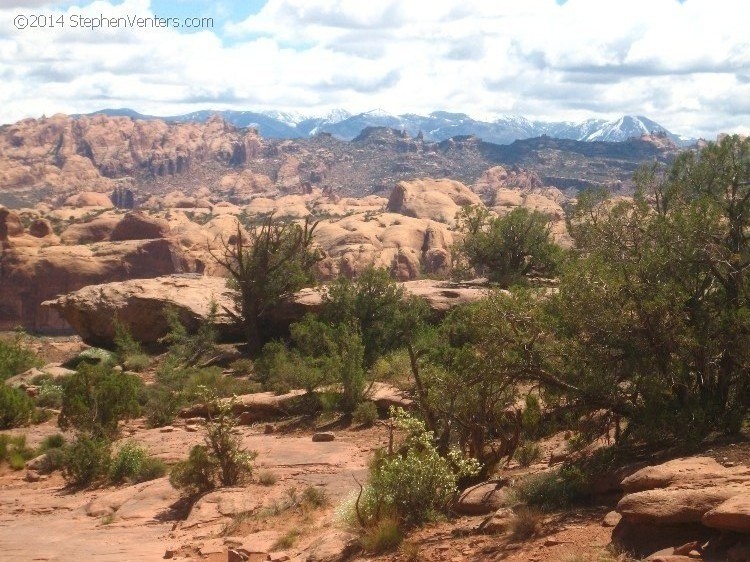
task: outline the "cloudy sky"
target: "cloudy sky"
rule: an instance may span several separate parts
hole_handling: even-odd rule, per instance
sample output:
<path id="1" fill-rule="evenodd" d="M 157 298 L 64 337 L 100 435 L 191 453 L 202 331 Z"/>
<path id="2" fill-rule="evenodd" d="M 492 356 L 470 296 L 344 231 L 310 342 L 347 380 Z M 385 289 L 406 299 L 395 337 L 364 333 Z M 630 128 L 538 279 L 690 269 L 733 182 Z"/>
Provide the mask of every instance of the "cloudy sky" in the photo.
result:
<path id="1" fill-rule="evenodd" d="M 60 2 L 0 0 L 0 124 L 56 112 L 75 113 L 125 106 L 147 114 L 172 115 L 200 109 L 280 109 L 318 115 L 337 107 L 356 112 L 380 108 L 393 113 L 426 113 L 434 110 L 461 111 L 479 119 L 513 113 L 533 119 L 568 120 L 636 114 L 648 116 L 675 133 L 714 138 L 717 132 L 750 132 L 750 2 L 737 0 L 245 0 L 241 2 L 204 0 L 101 0 L 93 2 Z M 102 17 L 213 18 L 213 26 L 202 30 L 138 28 L 82 29 L 83 17 Z"/>

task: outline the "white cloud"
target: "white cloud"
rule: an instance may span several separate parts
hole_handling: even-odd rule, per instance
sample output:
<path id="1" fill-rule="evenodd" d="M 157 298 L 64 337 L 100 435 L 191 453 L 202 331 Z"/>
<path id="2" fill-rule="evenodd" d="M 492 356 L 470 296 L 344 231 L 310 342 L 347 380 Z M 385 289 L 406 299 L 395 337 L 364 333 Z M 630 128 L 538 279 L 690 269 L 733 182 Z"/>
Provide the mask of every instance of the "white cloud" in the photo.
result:
<path id="1" fill-rule="evenodd" d="M 750 123 L 750 42 L 745 26 L 750 19 L 750 3 L 740 0 L 570 0 L 561 6 L 553 0 L 526 0 L 522 2 L 489 2 L 485 0 L 396 0 L 269 0 L 259 13 L 225 28 L 184 35 L 173 29 L 126 29 L 99 31 L 66 28 L 17 30 L 12 26 L 18 2 L 0 0 L 0 75 L 7 87 L 0 91 L 0 123 L 56 111 L 83 112 L 108 107 L 128 106 L 145 113 L 172 114 L 209 107 L 254 109 L 265 108 L 320 112 L 339 105 L 357 112 L 379 107 L 395 112 L 459 111 L 478 116 L 496 113 L 520 113 L 532 119 L 580 119 L 594 116 L 613 117 L 624 113 L 645 114 L 677 133 L 712 136 L 721 130 L 745 130 Z M 101 0 L 79 9 L 25 8 L 21 11 L 64 15 L 152 15 L 148 0 L 126 0 L 118 5 Z"/>

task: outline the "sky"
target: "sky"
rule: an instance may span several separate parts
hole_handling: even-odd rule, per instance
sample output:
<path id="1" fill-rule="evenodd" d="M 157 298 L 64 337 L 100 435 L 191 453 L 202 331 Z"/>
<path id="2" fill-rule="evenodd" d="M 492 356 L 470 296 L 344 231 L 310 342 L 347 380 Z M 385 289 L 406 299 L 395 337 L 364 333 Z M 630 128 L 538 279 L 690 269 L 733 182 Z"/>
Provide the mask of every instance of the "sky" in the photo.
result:
<path id="1" fill-rule="evenodd" d="M 745 0 L 193 0 L 99 0 L 92 2 L 46 2 L 42 0 L 0 0 L 0 124 L 57 113 L 84 113 L 106 108 L 130 108 L 145 114 L 174 115 L 202 109 L 279 110 L 319 116 L 337 107 L 356 112 L 380 109 L 393 113 L 463 112 L 482 120 L 509 114 L 542 120 L 613 119 L 625 114 L 648 116 L 676 134 L 714 139 L 719 132 L 750 133 L 750 3 Z M 170 18 L 168 27 L 138 27 L 133 18 Z M 91 29 L 93 22 L 100 18 L 124 18 L 125 26 Z M 185 18 L 212 18 L 212 24 L 199 29 L 185 29 Z"/>

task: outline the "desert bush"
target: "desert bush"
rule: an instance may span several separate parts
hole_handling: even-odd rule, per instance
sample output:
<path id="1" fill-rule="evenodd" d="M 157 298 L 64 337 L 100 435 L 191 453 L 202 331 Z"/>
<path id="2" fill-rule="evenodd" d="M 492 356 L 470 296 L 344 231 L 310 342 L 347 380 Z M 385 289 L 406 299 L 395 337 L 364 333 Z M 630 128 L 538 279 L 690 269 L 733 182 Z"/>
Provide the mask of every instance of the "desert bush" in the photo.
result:
<path id="1" fill-rule="evenodd" d="M 216 471 L 216 460 L 209 455 L 207 447 L 203 445 L 196 445 L 191 449 L 188 459 L 177 463 L 171 468 L 169 480 L 172 486 L 189 494 L 198 494 L 207 492 L 217 486 Z"/>
<path id="2" fill-rule="evenodd" d="M 276 474 L 270 471 L 265 470 L 258 473 L 258 481 L 261 485 L 268 486 L 272 486 L 277 482 L 277 478 Z"/>
<path id="3" fill-rule="evenodd" d="M 185 404 L 185 400 L 182 394 L 159 384 L 155 384 L 147 387 L 145 404 L 143 408 L 143 412 L 147 422 L 150 427 L 161 427 L 169 425 L 173 422 L 179 411 Z"/>
<path id="4" fill-rule="evenodd" d="M 272 550 L 284 550 L 292 548 L 296 542 L 299 535 L 299 531 L 293 530 L 288 532 L 277 540 L 272 546 Z"/>
<path id="5" fill-rule="evenodd" d="M 108 478 L 111 483 L 120 483 L 126 480 L 135 480 L 135 476 L 139 473 L 142 465 L 148 454 L 146 450 L 141 446 L 135 443 L 128 442 L 121 446 L 112 459 L 109 468 Z"/>
<path id="6" fill-rule="evenodd" d="M 144 459 L 138 472 L 133 479 L 134 482 L 143 482 L 152 480 L 163 477 L 167 474 L 167 466 L 162 460 L 155 457 L 149 456 Z"/>
<path id="7" fill-rule="evenodd" d="M 509 524 L 512 538 L 515 540 L 526 540 L 534 536 L 538 531 L 541 525 L 542 519 L 542 514 L 535 509 L 524 506 L 520 506 L 516 511 Z"/>
<path id="8" fill-rule="evenodd" d="M 407 525 L 420 524 L 447 510 L 457 491 L 458 478 L 477 474 L 480 466 L 475 459 L 465 459 L 461 453 L 454 449 L 449 450 L 447 457 L 441 457 L 435 447 L 432 433 L 426 430 L 423 422 L 410 416 L 401 409 L 391 409 L 395 425 L 405 431 L 407 437 L 397 453 L 377 455 L 371 467 L 370 482 L 363 491 L 359 507 L 358 520 L 371 528 L 383 514 L 392 513 Z"/>
<path id="9" fill-rule="evenodd" d="M 77 487 L 84 487 L 106 479 L 111 461 L 111 443 L 106 439 L 101 437 L 95 438 L 80 433 L 76 440 L 66 448 L 63 463 L 63 476 L 70 485 Z"/>
<path id="10" fill-rule="evenodd" d="M 45 408 L 59 409 L 62 407 L 63 385 L 49 379 L 44 379 L 38 386 L 39 392 L 35 399 L 35 402 L 38 407 Z"/>
<path id="11" fill-rule="evenodd" d="M 33 351 L 28 348 L 25 334 L 19 331 L 11 338 L 0 338 L 0 382 L 1 382 L 30 368 L 41 364 L 40 360 Z"/>
<path id="12" fill-rule="evenodd" d="M 21 426 L 27 424 L 31 419 L 34 412 L 34 402 L 24 391 L 10 387 L 0 382 L 0 429 L 9 429 Z"/>
<path id="13" fill-rule="evenodd" d="M 65 451 L 64 447 L 55 447 L 53 448 L 49 448 L 44 454 L 39 471 L 44 474 L 50 473 L 60 469 L 63 467 L 65 460 Z"/>
<path id="14" fill-rule="evenodd" d="M 365 530 L 364 534 L 361 539 L 362 546 L 365 551 L 372 554 L 377 555 L 393 551 L 400 545 L 403 540 L 403 532 L 397 518 L 391 517 L 387 517 L 378 520 L 373 526 Z"/>
<path id="15" fill-rule="evenodd" d="M 84 364 L 76 374 L 71 376 L 66 382 L 63 391 L 63 400 L 61 412 L 58 420 L 59 426 L 63 429 L 70 427 L 87 432 L 97 437 L 116 435 L 119 421 L 140 415 L 140 407 L 137 399 L 142 382 L 135 376 L 112 371 L 107 365 L 92 366 Z"/>
<path id="16" fill-rule="evenodd" d="M 308 486 L 303 490 L 301 503 L 314 508 L 322 507 L 328 503 L 328 499 L 324 489 L 314 486 Z"/>
<path id="17" fill-rule="evenodd" d="M 531 394 L 527 394 L 525 398 L 525 404 L 522 413 L 522 430 L 527 439 L 537 439 L 540 435 L 542 416 L 541 408 L 539 398 L 535 395 Z"/>
<path id="18" fill-rule="evenodd" d="M 44 453 L 51 449 L 57 449 L 61 448 L 65 446 L 65 438 L 61 433 L 57 433 L 52 435 L 46 436 L 41 442 L 37 449 L 37 454 L 39 455 Z"/>
<path id="19" fill-rule="evenodd" d="M 556 470 L 530 475 L 517 484 L 514 491 L 518 500 L 530 506 L 534 506 L 544 510 L 551 510 L 566 507 L 572 503 L 586 496 L 588 492 L 588 481 L 584 473 L 580 468 L 573 466 L 567 466 Z"/>
<path id="20" fill-rule="evenodd" d="M 232 362 L 229 366 L 236 374 L 245 376 L 252 375 L 255 371 L 254 367 L 254 363 L 251 359 L 245 358 L 241 358 Z"/>
<path id="21" fill-rule="evenodd" d="M 377 408 L 374 403 L 369 401 L 360 403 L 355 409 L 352 418 L 354 422 L 368 427 L 373 425 L 378 418 L 378 413 Z"/>
<path id="22" fill-rule="evenodd" d="M 114 322 L 115 335 L 114 340 L 116 357 L 120 365 L 125 369 L 135 371 L 141 371 L 147 368 L 151 362 L 149 356 L 144 353 L 139 342 L 135 341 L 128 329 L 117 317 Z"/>
<path id="23" fill-rule="evenodd" d="M 34 450 L 27 446 L 25 435 L 19 435 L 13 436 L 4 434 L 0 436 L 0 462 L 7 461 L 13 470 L 20 470 L 24 468 L 26 461 L 34 457 Z"/>
<path id="24" fill-rule="evenodd" d="M 244 450 L 241 445 L 241 438 L 236 430 L 238 420 L 231 410 L 236 400 L 222 400 L 206 389 L 203 397 L 209 413 L 205 429 L 205 446 L 200 445 L 193 447 L 187 460 L 177 464 L 172 470 L 169 481 L 177 488 L 185 490 L 189 493 L 201 493 L 220 485 L 233 487 L 252 475 L 252 463 L 258 453 Z"/>
<path id="25" fill-rule="evenodd" d="M 542 451 L 540 446 L 536 443 L 530 442 L 526 442 L 517 448 L 515 454 L 515 458 L 522 467 L 527 467 L 541 460 L 542 456 Z"/>
<path id="26" fill-rule="evenodd" d="M 168 333 L 159 341 L 169 346 L 169 354 L 180 364 L 184 366 L 196 365 L 203 358 L 215 351 L 217 335 L 215 327 L 218 304 L 212 300 L 208 315 L 194 334 L 190 334 L 180 318 L 178 309 L 171 307 L 165 308 L 164 314 L 170 329 Z"/>

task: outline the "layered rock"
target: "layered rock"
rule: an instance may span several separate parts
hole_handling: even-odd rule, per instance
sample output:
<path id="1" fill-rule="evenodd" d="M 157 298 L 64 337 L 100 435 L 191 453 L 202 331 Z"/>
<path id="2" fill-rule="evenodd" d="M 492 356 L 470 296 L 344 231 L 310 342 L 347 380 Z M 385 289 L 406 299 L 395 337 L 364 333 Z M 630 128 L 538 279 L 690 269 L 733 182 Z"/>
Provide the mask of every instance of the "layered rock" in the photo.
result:
<path id="1" fill-rule="evenodd" d="M 188 330 L 194 330 L 207 320 L 212 300 L 218 305 L 217 328 L 227 337 L 238 337 L 239 333 L 233 325 L 227 310 L 234 311 L 233 293 L 228 289 L 225 278 L 191 274 L 163 276 L 151 279 L 137 279 L 90 286 L 44 303 L 43 310 L 53 310 L 62 316 L 88 344 L 111 347 L 114 336 L 113 318 L 117 317 L 129 330 L 135 339 L 144 343 L 153 343 L 167 333 L 168 327 L 164 314 L 165 306 L 174 307 Z M 479 300 L 485 296 L 485 289 L 477 286 L 447 282 L 422 280 L 402 284 L 407 293 L 423 297 L 436 315 L 443 315 L 453 306 Z M 325 287 L 302 290 L 280 306 L 267 321 L 267 334 L 283 333 L 291 323 L 300 320 L 305 314 L 319 312 L 322 306 Z"/>
<path id="2" fill-rule="evenodd" d="M 386 209 L 387 211 L 412 217 L 428 219 L 447 224 L 454 224 L 456 215 L 461 208 L 468 205 L 480 205 L 481 201 L 478 196 L 462 183 L 448 179 L 436 179 L 425 178 L 408 181 L 402 181 L 397 183 L 390 196 Z"/>
<path id="3" fill-rule="evenodd" d="M 108 242 L 97 245 L 90 245 L 5 248 L 0 257 L 0 329 L 12 329 L 19 325 L 31 330 L 46 330 L 67 329 L 68 326 L 54 310 L 40 307 L 41 302 L 86 286 L 134 278 L 144 278 L 194 270 L 195 266 L 186 259 L 178 246 L 168 240 L 137 240 L 121 242 Z"/>

